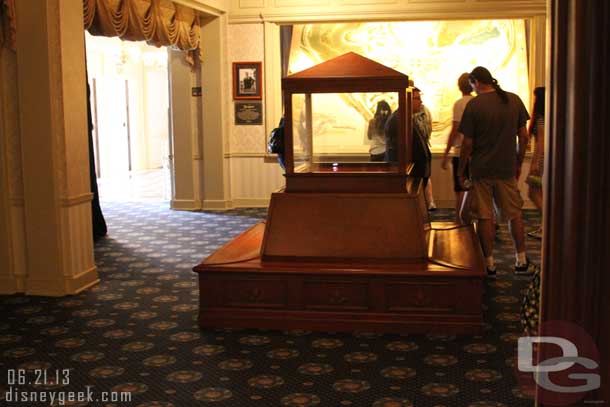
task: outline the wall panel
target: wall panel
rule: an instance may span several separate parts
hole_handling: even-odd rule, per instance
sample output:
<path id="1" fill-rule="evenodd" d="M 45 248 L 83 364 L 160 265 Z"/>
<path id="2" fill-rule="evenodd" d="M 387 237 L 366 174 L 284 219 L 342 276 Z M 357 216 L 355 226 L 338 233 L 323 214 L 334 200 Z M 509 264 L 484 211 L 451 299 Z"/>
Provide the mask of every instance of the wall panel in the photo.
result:
<path id="1" fill-rule="evenodd" d="M 284 178 L 279 164 L 272 162 L 264 162 L 264 154 L 253 154 L 251 155 L 234 156 L 230 158 L 231 166 L 231 194 L 234 207 L 267 206 L 271 193 L 284 185 Z"/>

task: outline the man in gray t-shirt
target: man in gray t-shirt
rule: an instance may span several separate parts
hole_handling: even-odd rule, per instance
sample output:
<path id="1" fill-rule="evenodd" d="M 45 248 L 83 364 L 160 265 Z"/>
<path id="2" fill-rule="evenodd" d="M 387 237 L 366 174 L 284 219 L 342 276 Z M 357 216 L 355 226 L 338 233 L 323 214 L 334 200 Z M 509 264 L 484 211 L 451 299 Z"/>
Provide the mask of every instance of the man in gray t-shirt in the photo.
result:
<path id="1" fill-rule="evenodd" d="M 525 237 L 521 210 L 523 203 L 517 184 L 529 137 L 525 126 L 529 116 L 520 98 L 516 94 L 503 91 L 486 68 L 478 67 L 469 74 L 469 82 L 478 95 L 468 103 L 462 117 L 459 130 L 464 136 L 460 157 L 458 175 L 460 184 L 465 187 L 464 168 L 469 159 L 472 182 L 467 194 L 472 218 L 478 221 L 477 231 L 486 261 L 488 275 L 494 277 L 496 272 L 493 256 L 493 243 L 495 231 L 493 210 L 495 206 L 503 220 L 508 221 L 515 248 L 516 261 L 515 266 L 515 274 L 532 274 L 537 266 L 530 263 L 525 254 Z M 516 137 L 519 141 L 517 150 Z"/>

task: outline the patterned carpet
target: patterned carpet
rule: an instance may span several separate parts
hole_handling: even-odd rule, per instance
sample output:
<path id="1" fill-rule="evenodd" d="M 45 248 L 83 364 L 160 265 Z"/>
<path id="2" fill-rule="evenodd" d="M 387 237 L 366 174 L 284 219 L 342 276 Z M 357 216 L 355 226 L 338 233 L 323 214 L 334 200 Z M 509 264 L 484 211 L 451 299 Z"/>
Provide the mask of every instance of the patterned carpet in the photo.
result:
<path id="1" fill-rule="evenodd" d="M 68 399 L 69 393 L 89 390 L 96 402 L 66 402 L 70 406 L 192 406 L 196 405 L 249 406 L 499 407 L 533 406 L 530 396 L 521 391 L 515 377 L 512 359 L 515 343 L 520 333 L 519 313 L 520 299 L 529 278 L 512 276 L 514 258 L 511 241 L 505 226 L 499 231 L 496 247 L 499 279 L 486 283 L 485 335 L 472 337 L 395 335 L 358 332 L 352 334 L 223 329 L 199 331 L 197 324 L 198 294 L 197 279 L 191 268 L 223 244 L 265 216 L 265 209 L 246 209 L 215 213 L 170 211 L 165 203 L 107 203 L 102 204 L 109 227 L 109 236 L 96 244 L 95 255 L 102 284 L 81 294 L 65 298 L 28 297 L 21 295 L 0 297 L 0 309 L 4 317 L 0 325 L 0 366 L 5 374 L 0 384 L 0 405 L 46 406 L 62 404 L 58 401 L 14 403 L 24 390 L 40 398 L 44 392 Z M 534 261 L 540 259 L 539 242 L 528 238 L 528 254 Z M 534 211 L 525 211 L 527 230 L 539 225 Z M 436 220 L 452 220 L 452 212 L 439 210 L 433 215 Z M 129 402 L 119 400 L 125 391 L 132 395 Z"/>

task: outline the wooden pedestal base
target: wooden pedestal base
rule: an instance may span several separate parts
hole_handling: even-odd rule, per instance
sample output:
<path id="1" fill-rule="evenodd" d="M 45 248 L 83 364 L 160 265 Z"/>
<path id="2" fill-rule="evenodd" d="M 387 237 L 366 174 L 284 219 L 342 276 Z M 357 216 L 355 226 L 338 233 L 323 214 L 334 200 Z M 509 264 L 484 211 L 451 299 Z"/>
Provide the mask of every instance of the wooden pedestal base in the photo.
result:
<path id="1" fill-rule="evenodd" d="M 380 262 L 330 263 L 262 261 L 260 255 L 265 226 L 261 223 L 248 230 L 218 250 L 193 269 L 199 276 L 200 298 L 199 323 L 201 327 L 242 327 L 280 329 L 301 329 L 331 331 L 370 331 L 414 333 L 476 334 L 481 332 L 483 279 L 486 275 L 477 238 L 472 227 L 459 227 L 451 223 L 432 223 L 429 244 L 428 259 L 408 262 Z"/>

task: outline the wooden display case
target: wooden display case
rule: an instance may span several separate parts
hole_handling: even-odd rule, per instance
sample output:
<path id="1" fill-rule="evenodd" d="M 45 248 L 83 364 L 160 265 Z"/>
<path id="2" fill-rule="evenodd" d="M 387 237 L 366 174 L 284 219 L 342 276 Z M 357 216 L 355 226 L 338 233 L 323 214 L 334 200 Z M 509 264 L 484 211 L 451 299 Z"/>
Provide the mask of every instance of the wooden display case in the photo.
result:
<path id="1" fill-rule="evenodd" d="M 283 329 L 295 328 L 338 331 L 368 330 L 394 332 L 435 332 L 473 334 L 481 331 L 484 264 L 478 240 L 472 226 L 430 222 L 424 199 L 422 180 L 408 176 L 411 160 L 409 146 L 412 140 L 410 93 L 408 76 L 353 53 L 349 53 L 282 79 L 285 104 L 286 188 L 272 194 L 267 221 L 248 230 L 214 253 L 193 269 L 199 274 L 200 298 L 200 327 L 230 326 Z M 398 103 L 398 158 L 396 162 L 369 162 L 357 153 L 352 155 L 319 150 L 316 145 L 320 138 L 315 126 L 316 94 L 393 91 Z M 301 95 L 300 113 L 295 115 L 294 95 Z"/>

